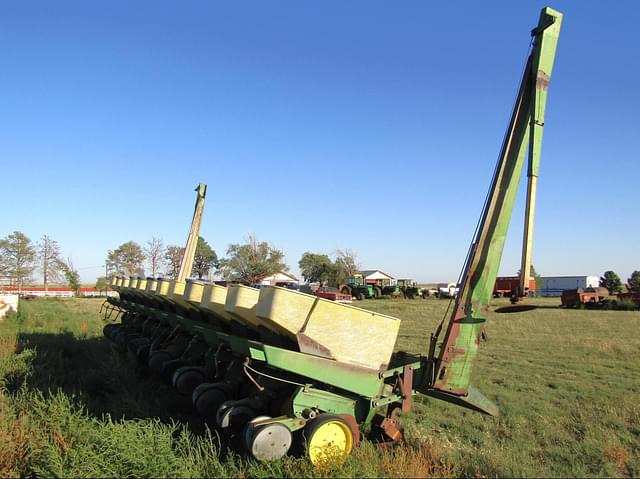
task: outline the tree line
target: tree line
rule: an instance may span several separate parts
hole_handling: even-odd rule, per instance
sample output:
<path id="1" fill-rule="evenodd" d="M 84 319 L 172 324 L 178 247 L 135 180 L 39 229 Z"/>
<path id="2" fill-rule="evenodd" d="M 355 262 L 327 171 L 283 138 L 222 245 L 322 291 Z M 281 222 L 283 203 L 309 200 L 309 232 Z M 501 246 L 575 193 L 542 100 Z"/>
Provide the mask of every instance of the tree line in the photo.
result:
<path id="1" fill-rule="evenodd" d="M 30 238 L 20 231 L 15 231 L 0 240 L 0 275 L 9 277 L 14 279 L 19 290 L 23 290 L 24 284 L 32 282 L 34 273 L 38 271 L 42 274 L 45 292 L 47 291 L 50 283 L 59 283 L 64 281 L 76 292 L 81 287 L 79 272 L 75 269 L 71 257 L 63 259 L 58 242 L 45 234 L 35 245 Z"/>
<path id="2" fill-rule="evenodd" d="M 192 267 L 192 277 L 202 279 L 216 273 L 230 281 L 250 285 L 260 283 L 264 278 L 280 272 L 288 271 L 284 253 L 266 242 L 258 240 L 255 235 L 249 234 L 244 243 L 230 244 L 227 249 L 225 257 L 220 258 L 204 237 L 199 236 Z M 173 245 L 165 245 L 161 239 L 155 237 L 145 243 L 144 247 L 133 241 L 129 241 L 108 252 L 107 257 L 108 271 L 113 274 L 128 276 L 144 276 L 147 272 L 151 277 L 177 278 L 185 247 Z"/>
<path id="3" fill-rule="evenodd" d="M 79 273 L 70 257 L 64 258 L 59 243 L 46 234 L 35 243 L 21 231 L 15 231 L 0 240 L 0 276 L 11 277 L 20 291 L 32 282 L 36 272 L 41 273 L 45 292 L 51 284 L 64 283 L 77 292 L 81 286 Z M 215 273 L 230 281 L 249 285 L 258 284 L 266 277 L 289 270 L 284 253 L 268 243 L 257 239 L 255 235 L 249 234 L 244 243 L 229 244 L 225 257 L 220 258 L 203 236 L 198 239 L 192 270 L 192 277 L 202 279 Z M 113 275 L 165 277 L 174 278 L 178 275 L 185 247 L 174 245 L 165 245 L 162 239 L 153 237 L 142 246 L 134 241 L 128 241 L 107 252 L 106 263 L 107 276 Z M 361 269 L 352 250 L 336 250 L 334 261 L 326 254 L 305 252 L 298 263 L 304 279 L 308 282 L 319 282 L 337 286 Z M 97 290 L 106 290 L 108 286 L 107 278 L 103 276 L 96 281 Z"/>
<path id="4" fill-rule="evenodd" d="M 611 270 L 605 272 L 599 281 L 599 286 L 607 288 L 611 294 L 621 293 L 623 289 L 623 284 L 618 274 Z M 627 280 L 626 288 L 631 292 L 640 293 L 640 271 L 635 269 Z"/>
<path id="5" fill-rule="evenodd" d="M 14 279 L 19 290 L 32 281 L 35 271 L 41 272 L 45 291 L 51 283 L 65 282 L 76 292 L 80 287 L 80 276 L 70 257 L 63 259 L 58 242 L 44 234 L 36 244 L 21 231 L 15 231 L 0 240 L 0 276 L 7 276 Z M 203 237 L 199 236 L 192 269 L 192 276 L 202 279 L 215 272 L 229 281 L 250 285 L 259 283 L 266 277 L 289 270 L 282 251 L 250 234 L 244 244 L 229 244 L 224 258 L 219 258 L 216 252 Z M 178 274 L 185 247 L 164 244 L 161 238 L 152 237 L 143 247 L 134 241 L 128 241 L 108 252 L 106 262 L 108 274 L 144 276 L 146 270 L 152 277 L 165 276 L 174 279 Z M 361 269 L 353 250 L 336 250 L 334 261 L 326 254 L 304 252 L 298 264 L 305 282 L 315 282 L 338 286 Z M 614 271 L 608 270 L 600 278 L 599 285 L 608 289 L 611 294 L 623 292 L 623 284 L 619 276 Z M 627 290 L 640 293 L 640 270 L 634 270 L 627 280 Z M 96 289 L 103 290 L 108 287 L 105 276 L 97 280 Z M 538 279 L 538 275 L 532 267 L 532 275 Z"/>

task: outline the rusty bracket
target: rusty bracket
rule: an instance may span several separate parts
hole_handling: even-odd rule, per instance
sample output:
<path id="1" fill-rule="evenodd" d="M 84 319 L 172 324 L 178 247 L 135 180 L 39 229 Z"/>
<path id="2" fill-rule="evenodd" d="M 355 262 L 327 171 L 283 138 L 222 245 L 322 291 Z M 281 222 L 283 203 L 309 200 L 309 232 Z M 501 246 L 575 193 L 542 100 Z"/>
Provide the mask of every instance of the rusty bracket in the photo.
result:
<path id="1" fill-rule="evenodd" d="M 393 442 L 398 442 L 403 440 L 403 432 L 396 418 L 397 412 L 397 408 L 394 409 L 389 417 L 378 415 L 374 416 L 372 423 L 377 428 L 383 433 L 386 438 Z"/>
<path id="2" fill-rule="evenodd" d="M 413 386 L 413 367 L 410 365 L 405 365 L 402 376 L 398 376 L 398 387 L 402 396 L 401 409 L 403 413 L 410 412 L 413 406 L 412 388 Z"/>

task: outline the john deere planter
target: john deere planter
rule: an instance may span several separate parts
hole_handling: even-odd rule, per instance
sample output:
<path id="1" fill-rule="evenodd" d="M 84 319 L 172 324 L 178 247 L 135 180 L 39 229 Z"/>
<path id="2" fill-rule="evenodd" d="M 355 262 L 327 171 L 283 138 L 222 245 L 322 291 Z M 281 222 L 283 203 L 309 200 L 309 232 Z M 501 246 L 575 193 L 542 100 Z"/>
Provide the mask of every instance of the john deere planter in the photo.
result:
<path id="1" fill-rule="evenodd" d="M 222 286 L 188 280 L 203 210 L 206 186 L 199 185 L 196 206 L 180 273 L 176 279 L 112 277 L 111 287 L 120 294 L 107 300 L 105 315 L 110 318 L 115 311 L 121 319 L 105 326 L 104 333 L 120 351 L 125 352 L 172 384 L 178 392 L 191 397 L 193 408 L 226 432 L 241 438 L 247 453 L 260 460 L 279 459 L 297 445 L 313 463 L 344 459 L 366 434 L 379 440 L 398 441 L 403 437 L 396 416 L 411 411 L 414 394 L 424 394 L 495 416 L 498 408 L 470 385 L 473 370 L 524 162 L 528 162 L 529 179 L 524 251 L 530 251 L 535 191 L 546 100 L 562 15 L 548 7 L 541 11 L 539 24 L 532 32 L 534 41 L 477 232 L 460 278 L 460 289 L 450 316 L 446 317 L 429 340 L 427 356 L 394 351 L 401 320 L 287 289 L 272 286 L 256 289 L 240 285 Z"/>

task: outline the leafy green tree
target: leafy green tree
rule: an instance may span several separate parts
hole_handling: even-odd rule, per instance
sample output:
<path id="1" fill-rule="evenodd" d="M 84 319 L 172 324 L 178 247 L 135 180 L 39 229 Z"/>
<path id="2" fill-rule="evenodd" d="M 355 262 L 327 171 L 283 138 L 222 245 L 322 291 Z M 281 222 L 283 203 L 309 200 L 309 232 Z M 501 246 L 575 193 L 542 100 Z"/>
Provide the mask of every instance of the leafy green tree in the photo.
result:
<path id="1" fill-rule="evenodd" d="M 622 292 L 622 283 L 620 278 L 614 271 L 608 270 L 610 271 L 606 271 L 602 277 L 600 277 L 599 284 L 600 287 L 608 288 L 609 293 L 614 294 Z"/>
<path id="2" fill-rule="evenodd" d="M 298 263 L 302 275 L 306 282 L 318 282 L 322 283 L 333 279 L 336 273 L 336 266 L 327 254 L 317 254 L 309 252 L 305 252 Z"/>
<path id="3" fill-rule="evenodd" d="M 107 291 L 108 287 L 109 287 L 109 283 L 106 277 L 98 277 L 96 282 L 95 289 L 98 291 Z"/>
<path id="4" fill-rule="evenodd" d="M 107 264 L 109 269 L 115 273 L 127 276 L 135 276 L 144 274 L 144 270 L 143 265 L 146 258 L 142 248 L 135 241 L 129 241 L 122 244 L 114 250 L 109 250 L 107 257 Z"/>
<path id="5" fill-rule="evenodd" d="M 60 266 L 62 270 L 68 285 L 74 292 L 77 295 L 81 286 L 80 277 L 79 273 L 75 268 L 71 259 L 72 258 L 68 258 L 66 262 L 61 261 Z"/>
<path id="6" fill-rule="evenodd" d="M 180 246 L 172 245 L 168 245 L 165 250 L 164 256 L 167 269 L 165 274 L 170 278 L 175 278 L 178 276 L 185 248 Z"/>
<path id="7" fill-rule="evenodd" d="M 249 235 L 246 244 L 230 244 L 227 250 L 227 257 L 220 261 L 220 268 L 225 278 L 230 281 L 237 281 L 246 285 L 251 285 L 260 283 L 264 278 L 279 272 L 288 271 L 288 267 L 284 261 L 284 253 L 265 242 L 258 242 L 254 235 Z"/>
<path id="8" fill-rule="evenodd" d="M 633 292 L 640 292 L 640 271 L 636 270 L 635 270 L 628 279 L 627 281 L 629 290 Z"/>
<path id="9" fill-rule="evenodd" d="M 203 237 L 199 236 L 196 248 L 192 270 L 193 274 L 197 275 L 198 279 L 201 279 L 209 274 L 210 270 L 219 266 L 217 255 L 213 249 Z"/>
<path id="10" fill-rule="evenodd" d="M 30 281 L 35 270 L 36 250 L 28 237 L 19 231 L 15 231 L 0 241 L 0 270 L 3 274 L 14 277 L 17 283 L 19 291 L 21 290 L 25 282 Z"/>
<path id="11" fill-rule="evenodd" d="M 51 281 L 55 282 L 60 280 L 62 271 L 60 251 L 58 243 L 47 235 L 43 235 L 37 247 L 37 252 L 40 263 L 40 267 L 43 277 L 43 283 L 45 292 L 48 291 L 48 286 Z"/>

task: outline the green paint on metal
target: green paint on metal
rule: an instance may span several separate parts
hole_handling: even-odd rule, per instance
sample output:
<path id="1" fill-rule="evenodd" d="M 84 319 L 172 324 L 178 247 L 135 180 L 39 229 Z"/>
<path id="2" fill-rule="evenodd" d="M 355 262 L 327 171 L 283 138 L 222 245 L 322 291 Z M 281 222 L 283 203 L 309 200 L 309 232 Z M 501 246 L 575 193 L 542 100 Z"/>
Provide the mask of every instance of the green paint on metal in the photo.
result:
<path id="1" fill-rule="evenodd" d="M 398 402 L 402 401 L 403 397 L 403 396 L 395 394 L 394 395 L 386 396 L 380 399 L 372 401 L 372 407 L 378 408 L 392 403 L 394 402 Z"/>
<path id="2" fill-rule="evenodd" d="M 261 361 L 266 361 L 266 356 L 264 352 L 260 349 L 250 347 L 249 350 L 252 360 L 253 359 Z"/>
<path id="3" fill-rule="evenodd" d="M 537 173 L 540 153 L 541 137 L 531 131 L 530 124 L 535 124 L 534 129 L 543 127 L 536 124 L 544 113 L 546 98 L 546 89 L 550 80 L 562 15 L 546 7 L 541 13 L 539 24 L 533 32 L 535 37 L 531 54 L 528 59 L 507 133 L 476 237 L 462 275 L 462 283 L 440 352 L 434 388 L 464 396 L 468 394 L 471 374 L 478 350 L 480 336 L 492 296 L 496 278 L 523 168 L 532 134 L 535 140 L 530 155 L 530 170 Z"/>
<path id="4" fill-rule="evenodd" d="M 151 309 L 149 314 L 174 326 L 179 326 L 186 331 L 200 336 L 208 343 L 212 345 L 223 343 L 229 346 L 236 356 L 249 357 L 253 360 L 263 362 L 272 367 L 303 376 L 317 382 L 326 384 L 370 398 L 380 396 L 385 381 L 377 372 L 332 360 L 268 345 L 230 334 L 223 333 L 215 330 L 203 323 L 181 316 Z"/>
<path id="5" fill-rule="evenodd" d="M 332 413 L 337 414 L 348 414 L 356 417 L 356 400 L 337 394 L 332 393 L 328 391 L 305 387 L 299 387 L 293 397 L 293 411 L 296 416 L 301 417 L 311 411 Z"/>
<path id="6" fill-rule="evenodd" d="M 498 407 L 478 390 L 471 386 L 469 386 L 467 396 L 459 396 L 435 389 L 432 389 L 421 391 L 426 395 L 470 409 L 494 416 L 498 416 L 499 412 Z"/>
<path id="7" fill-rule="evenodd" d="M 380 394 L 384 383 L 377 373 L 370 370 L 307 354 L 287 350 L 267 345 L 262 345 L 266 356 L 266 361 L 269 365 L 310 378 L 316 381 L 328 384 L 347 391 L 359 394 L 366 397 L 375 397 Z"/>
<path id="8" fill-rule="evenodd" d="M 388 369 L 379 375 L 384 378 L 388 378 L 398 374 L 402 373 L 405 367 L 409 366 L 415 370 L 422 368 L 424 365 L 424 361 L 412 361 L 414 362 L 404 364 L 401 366 Z"/>

